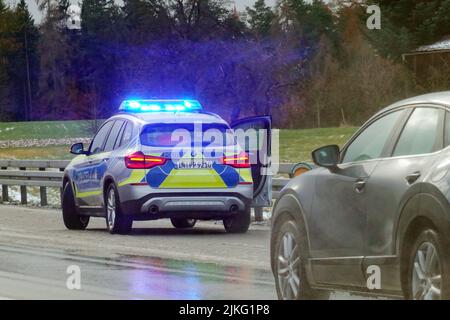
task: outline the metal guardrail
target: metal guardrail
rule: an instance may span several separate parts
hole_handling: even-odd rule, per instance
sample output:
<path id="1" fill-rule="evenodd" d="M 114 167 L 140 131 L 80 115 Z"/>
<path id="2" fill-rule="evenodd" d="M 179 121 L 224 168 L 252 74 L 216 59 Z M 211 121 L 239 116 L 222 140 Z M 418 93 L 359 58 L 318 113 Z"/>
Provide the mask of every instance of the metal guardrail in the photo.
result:
<path id="1" fill-rule="evenodd" d="M 59 160 L 0 160 L 0 185 L 2 185 L 2 196 L 0 202 L 9 202 L 9 186 L 20 186 L 21 204 L 28 205 L 27 188 L 29 186 L 35 186 L 40 187 L 40 202 L 41 206 L 48 206 L 47 195 L 47 188 L 52 187 L 61 188 L 64 168 L 69 164 L 69 161 Z"/>
<path id="2" fill-rule="evenodd" d="M 41 206 L 48 206 L 47 195 L 47 188 L 51 187 L 56 188 L 60 188 L 60 193 L 62 193 L 61 189 L 64 169 L 71 162 L 67 160 L 0 160 L 0 184 L 2 187 L 2 193 L 0 203 L 5 202 L 9 202 L 9 186 L 20 186 L 20 192 L 21 204 L 28 205 L 27 187 L 33 186 L 40 188 L 40 202 Z M 273 178 L 273 199 L 277 198 L 281 189 L 288 183 L 289 178 L 277 178 Z M 279 165 L 278 175 L 285 175 L 291 177 L 294 164 L 283 163 Z"/>

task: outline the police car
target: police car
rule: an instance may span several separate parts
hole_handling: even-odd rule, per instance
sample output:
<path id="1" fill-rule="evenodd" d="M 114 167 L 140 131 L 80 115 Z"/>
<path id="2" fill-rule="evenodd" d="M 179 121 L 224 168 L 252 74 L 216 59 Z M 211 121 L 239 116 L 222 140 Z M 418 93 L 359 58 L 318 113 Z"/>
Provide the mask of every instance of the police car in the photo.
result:
<path id="1" fill-rule="evenodd" d="M 230 125 L 218 115 L 203 111 L 201 104 L 195 100 L 126 100 L 121 105 L 117 114 L 105 121 L 86 150 L 81 142 L 71 147 L 71 153 L 76 155 L 64 172 L 62 208 L 65 226 L 69 229 L 80 230 L 86 228 L 91 217 L 104 217 L 110 233 L 128 234 L 131 230 L 133 221 L 169 218 L 175 228 L 192 228 L 198 220 L 223 220 L 226 231 L 232 233 L 244 233 L 249 229 L 251 207 L 269 206 L 271 202 L 271 176 L 263 172 L 270 166 L 270 144 L 271 118 L 267 116 L 247 118 Z M 257 134 L 258 143 L 238 143 L 234 134 L 238 131 L 252 130 L 265 131 L 264 135 Z M 252 157 L 258 160 L 252 162 Z"/>

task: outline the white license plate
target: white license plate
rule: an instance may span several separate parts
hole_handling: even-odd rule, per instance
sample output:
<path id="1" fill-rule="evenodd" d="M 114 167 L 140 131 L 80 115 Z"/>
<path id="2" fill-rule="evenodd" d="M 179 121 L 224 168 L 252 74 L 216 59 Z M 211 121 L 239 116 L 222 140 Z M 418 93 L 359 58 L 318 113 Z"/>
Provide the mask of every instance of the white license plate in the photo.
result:
<path id="1" fill-rule="evenodd" d="M 175 168 L 178 169 L 208 169 L 212 168 L 213 161 L 180 161 L 175 163 Z"/>

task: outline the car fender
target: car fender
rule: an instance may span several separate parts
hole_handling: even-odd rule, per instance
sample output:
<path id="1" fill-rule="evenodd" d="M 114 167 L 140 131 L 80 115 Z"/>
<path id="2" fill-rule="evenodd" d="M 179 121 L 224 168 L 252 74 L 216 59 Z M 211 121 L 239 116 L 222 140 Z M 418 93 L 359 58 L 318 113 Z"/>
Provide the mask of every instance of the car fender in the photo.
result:
<path id="1" fill-rule="evenodd" d="M 395 228 L 395 251 L 397 255 L 399 255 L 403 246 L 403 241 L 405 234 L 413 221 L 418 218 L 421 217 L 428 219 L 435 227 L 439 233 L 445 235 L 447 240 L 449 239 L 450 223 L 450 211 L 448 202 L 445 196 L 434 185 L 427 183 L 422 183 L 420 186 L 420 191 L 413 194 L 409 194 L 407 201 L 403 201 L 400 207 L 401 209 Z"/>
<path id="2" fill-rule="evenodd" d="M 272 222 L 271 229 L 272 227 L 271 238 L 271 253 L 275 250 L 274 249 L 273 244 L 275 243 L 274 235 L 275 237 L 274 227 L 278 220 L 282 215 L 287 214 L 291 215 L 295 220 L 297 224 L 301 225 L 304 230 L 308 253 L 310 248 L 308 232 L 308 224 L 307 226 L 304 210 L 295 192 L 292 189 L 284 188 L 280 194 L 280 196 L 276 202 L 273 211 Z M 273 268 L 273 261 L 270 262 Z M 272 258 L 273 254 L 271 254 Z"/>
<path id="3" fill-rule="evenodd" d="M 104 206 L 104 195 L 106 186 L 111 182 L 116 185 L 117 188 L 118 186 L 117 182 L 114 177 L 111 173 L 107 172 L 104 176 L 101 182 L 102 190 L 102 202 Z"/>

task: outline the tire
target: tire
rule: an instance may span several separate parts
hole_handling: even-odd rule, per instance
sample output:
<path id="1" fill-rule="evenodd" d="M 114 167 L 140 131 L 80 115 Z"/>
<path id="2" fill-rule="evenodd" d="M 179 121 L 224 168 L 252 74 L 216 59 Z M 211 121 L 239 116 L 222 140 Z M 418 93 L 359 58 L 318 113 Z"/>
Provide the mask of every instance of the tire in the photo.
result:
<path id="1" fill-rule="evenodd" d="M 300 230 L 304 230 L 303 226 L 299 226 L 297 222 L 288 214 L 283 214 L 277 221 L 274 227 L 274 233 L 272 239 L 273 243 L 272 258 L 272 263 L 275 280 L 277 295 L 280 300 L 325 300 L 329 299 L 330 291 L 312 289 L 309 284 L 306 274 L 305 261 L 309 255 L 306 243 L 306 235 Z"/>
<path id="2" fill-rule="evenodd" d="M 89 216 L 79 215 L 76 205 L 73 191 L 72 186 L 69 181 L 65 186 L 63 191 L 62 204 L 62 210 L 63 220 L 65 225 L 67 229 L 72 230 L 84 230 L 88 226 L 90 218 Z"/>
<path id="3" fill-rule="evenodd" d="M 236 213 L 234 216 L 227 218 L 224 219 L 223 222 L 225 229 L 228 233 L 245 233 L 248 231 L 250 224 L 251 220 L 251 216 L 250 207 L 245 209 L 245 211 Z"/>
<path id="4" fill-rule="evenodd" d="M 171 222 L 174 227 L 178 229 L 182 229 L 193 228 L 195 225 L 197 221 L 196 219 L 178 218 L 171 218 Z"/>
<path id="5" fill-rule="evenodd" d="M 450 257 L 443 244 L 437 232 L 432 229 L 426 229 L 420 233 L 410 250 L 407 262 L 407 277 L 405 295 L 407 299 L 424 300 L 446 300 L 450 299 Z"/>
<path id="6" fill-rule="evenodd" d="M 110 184 L 106 190 L 105 199 L 105 209 L 107 230 L 112 234 L 129 234 L 132 229 L 132 225 L 133 221 L 132 218 L 124 214 L 122 210 L 119 195 L 116 187 L 114 184 Z"/>

